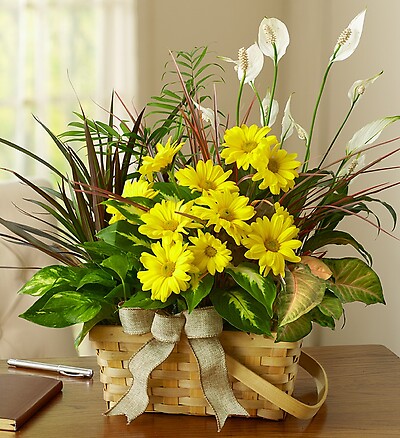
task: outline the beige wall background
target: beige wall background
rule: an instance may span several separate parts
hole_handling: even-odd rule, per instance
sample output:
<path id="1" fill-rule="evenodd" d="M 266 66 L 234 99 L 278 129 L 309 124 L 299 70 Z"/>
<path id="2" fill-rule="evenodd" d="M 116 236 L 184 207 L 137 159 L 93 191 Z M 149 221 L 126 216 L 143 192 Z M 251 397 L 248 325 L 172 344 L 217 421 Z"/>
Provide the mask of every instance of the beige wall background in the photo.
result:
<path id="1" fill-rule="evenodd" d="M 239 47 L 251 45 L 257 38 L 258 26 L 263 16 L 276 17 L 285 22 L 289 30 L 291 42 L 287 52 L 279 64 L 281 73 L 278 85 L 278 97 L 281 109 L 279 121 L 287 98 L 291 92 L 295 92 L 292 101 L 292 116 L 308 130 L 311 119 L 311 114 L 323 74 L 339 34 L 360 11 L 367 7 L 367 14 L 362 39 L 356 52 L 346 61 L 336 63 L 331 72 L 317 122 L 312 153 L 316 164 L 342 121 L 349 107 L 348 90 L 355 80 L 369 78 L 384 69 L 384 75 L 368 89 L 336 144 L 332 159 L 342 156 L 346 144 L 354 132 L 373 120 L 386 116 L 400 114 L 400 28 L 398 24 L 400 13 L 400 2 L 392 0 L 250 0 L 246 2 L 235 0 L 204 0 L 200 2 L 179 0 L 138 0 L 139 26 L 138 51 L 139 90 L 133 101 L 139 108 L 145 104 L 151 95 L 159 93 L 164 63 L 169 60 L 168 50 L 188 50 L 200 45 L 208 45 L 216 54 L 235 58 Z M 345 226 L 370 252 L 374 259 L 374 268 L 382 279 L 387 304 L 367 307 L 354 303 L 347 306 L 345 327 L 332 332 L 328 329 L 315 330 L 306 342 L 310 344 L 346 344 L 375 343 L 384 344 L 400 355 L 400 292 L 399 288 L 400 242 L 382 233 L 377 237 L 376 229 L 359 220 L 350 220 Z M 234 115 L 238 79 L 230 64 L 226 64 L 226 83 L 217 86 L 219 108 Z M 370 186 L 383 182 L 400 180 L 400 169 L 393 172 L 371 174 L 362 181 L 360 187 Z M 260 93 L 264 93 L 272 78 L 272 61 L 265 59 L 263 75 L 255 81 Z M 400 212 L 399 187 L 379 195 Z M 387 139 L 400 135 L 400 124 L 388 128 L 380 138 Z M 398 142 L 367 155 L 367 161 L 398 146 Z M 356 255 L 340 246 L 329 253 L 334 256 Z M 382 209 L 376 208 L 382 215 L 382 225 L 390 231 L 390 218 Z M 302 146 L 292 137 L 289 148 L 298 151 Z M 394 157 L 388 165 L 400 164 L 400 157 Z M 393 232 L 400 239 L 399 228 Z M 277 134 L 281 127 L 276 124 Z"/>

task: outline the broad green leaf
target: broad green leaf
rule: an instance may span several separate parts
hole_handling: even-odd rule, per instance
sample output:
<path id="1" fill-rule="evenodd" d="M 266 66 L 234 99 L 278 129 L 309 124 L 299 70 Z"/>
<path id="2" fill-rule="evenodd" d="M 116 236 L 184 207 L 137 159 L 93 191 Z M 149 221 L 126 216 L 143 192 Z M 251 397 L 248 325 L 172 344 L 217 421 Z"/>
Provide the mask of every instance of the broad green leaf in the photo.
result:
<path id="1" fill-rule="evenodd" d="M 209 294 L 214 283 L 214 276 L 208 275 L 198 283 L 196 287 L 193 287 L 186 291 L 181 294 L 186 301 L 189 313 L 191 313 L 200 302 Z"/>
<path id="2" fill-rule="evenodd" d="M 246 291 L 240 288 L 228 289 L 230 290 L 215 289 L 211 292 L 210 296 L 212 303 L 219 314 L 233 326 L 242 331 L 258 334 L 271 334 L 270 329 L 271 321 L 264 306 L 257 301 Z"/>
<path id="3" fill-rule="evenodd" d="M 276 287 L 273 281 L 270 277 L 265 277 L 259 274 L 256 266 L 248 263 L 244 263 L 238 266 L 226 269 L 226 272 L 234 279 L 236 283 L 248 292 L 259 302 L 265 307 L 270 317 L 273 316 L 272 306 L 276 297 Z"/>
<path id="4" fill-rule="evenodd" d="M 114 306 L 109 305 L 108 303 L 104 302 L 102 307 L 95 317 L 84 323 L 80 332 L 76 338 L 74 344 L 77 349 L 81 343 L 92 328 L 100 322 L 106 320 L 112 319 L 113 315 L 116 314 Z"/>
<path id="5" fill-rule="evenodd" d="M 368 124 L 355 133 L 349 142 L 346 148 L 346 153 L 353 153 L 364 146 L 372 143 L 377 140 L 380 135 L 385 128 L 389 125 L 395 122 L 400 119 L 400 116 L 392 116 L 377 120 Z"/>
<path id="6" fill-rule="evenodd" d="M 37 324 L 49 327 L 60 328 L 65 327 L 79 323 L 83 323 L 92 319 L 98 314 L 102 307 L 99 300 L 74 291 L 64 291 L 53 295 L 45 304 L 42 308 L 34 311 L 30 309 L 21 315 L 21 317 Z"/>
<path id="7" fill-rule="evenodd" d="M 343 308 L 341 302 L 337 297 L 330 293 L 326 292 L 324 297 L 322 301 L 319 305 L 318 307 L 321 312 L 327 316 L 332 317 L 335 319 L 340 319 L 343 313 Z"/>
<path id="8" fill-rule="evenodd" d="M 335 282 L 329 283 L 329 289 L 340 299 L 342 303 L 360 301 L 366 304 L 385 303 L 381 283 L 378 276 L 366 263 L 359 259 L 355 258 L 344 258 L 342 259 L 324 259 L 324 261 L 332 271 Z"/>
<path id="9" fill-rule="evenodd" d="M 61 285 L 69 285 L 73 287 L 77 284 L 78 280 L 77 275 L 77 268 L 55 265 L 53 266 L 48 266 L 41 269 L 20 289 L 18 293 L 27 294 L 34 296 L 41 296 L 51 289 Z"/>
<path id="10" fill-rule="evenodd" d="M 310 251 L 312 252 L 324 246 L 333 244 L 334 245 L 352 245 L 370 264 L 372 261 L 371 255 L 364 249 L 362 245 L 355 240 L 351 235 L 345 232 L 333 230 L 333 231 L 328 230 L 326 231 L 320 231 L 306 241 L 303 247 L 303 252 Z"/>
<path id="11" fill-rule="evenodd" d="M 333 318 L 324 314 L 318 307 L 316 307 L 311 310 L 309 314 L 311 318 L 312 321 L 318 323 L 320 326 L 325 327 L 331 328 L 333 331 L 335 328 L 335 322 Z"/>
<path id="12" fill-rule="evenodd" d="M 146 291 L 139 291 L 123 304 L 123 307 L 136 307 L 144 309 L 152 310 L 161 309 L 166 307 L 172 304 L 176 301 L 176 295 L 172 294 L 165 303 L 159 300 L 155 300 L 151 299 L 151 293 Z"/>
<path id="13" fill-rule="evenodd" d="M 116 284 L 116 282 L 110 274 L 104 270 L 98 268 L 94 270 L 91 270 L 81 278 L 77 287 L 77 290 L 88 284 L 98 284 L 102 285 L 106 287 L 113 288 Z"/>
<path id="14" fill-rule="evenodd" d="M 149 240 L 143 235 L 138 232 L 138 226 L 123 220 L 116 222 L 101 230 L 97 235 L 98 238 L 109 244 L 121 249 L 129 251 L 135 243 L 136 244 L 147 245 Z"/>
<path id="15" fill-rule="evenodd" d="M 300 317 L 308 312 L 322 301 L 326 287 L 325 281 L 311 274 L 310 270 L 307 266 L 300 264 L 296 264 L 292 271 L 286 270 L 285 275 L 286 287 L 281 290 L 278 297 L 278 305 L 277 305 L 279 321 L 279 326 L 283 326 L 296 320 Z"/>
<path id="16" fill-rule="evenodd" d="M 278 328 L 276 342 L 295 342 L 302 339 L 306 336 L 311 332 L 312 328 L 311 316 L 309 314 L 305 314 L 293 322 L 287 324 L 283 326 Z"/>
<path id="17" fill-rule="evenodd" d="M 108 268 L 112 270 L 119 276 L 121 280 L 125 280 L 125 278 L 128 272 L 133 266 L 132 260 L 126 254 L 125 256 L 121 255 L 114 255 L 102 261 L 101 265 Z"/>

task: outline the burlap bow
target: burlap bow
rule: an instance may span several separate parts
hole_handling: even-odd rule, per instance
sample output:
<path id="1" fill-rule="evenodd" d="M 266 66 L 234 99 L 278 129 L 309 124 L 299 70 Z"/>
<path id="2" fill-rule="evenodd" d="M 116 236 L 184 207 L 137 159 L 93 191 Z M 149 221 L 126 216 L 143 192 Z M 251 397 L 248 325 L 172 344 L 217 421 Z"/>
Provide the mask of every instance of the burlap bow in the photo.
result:
<path id="1" fill-rule="evenodd" d="M 122 308 L 119 313 L 124 332 L 130 334 L 144 334 L 151 331 L 153 338 L 141 347 L 131 358 L 129 362 L 129 369 L 133 377 L 133 384 L 117 404 L 106 412 L 107 415 L 126 415 L 129 423 L 143 413 L 149 404 L 148 388 L 148 380 L 151 373 L 154 369 L 166 360 L 173 350 L 176 343 L 180 340 L 182 328 L 184 327 L 189 343 L 197 360 L 199 368 L 201 385 L 205 398 L 213 410 L 216 418 L 218 430 L 219 432 L 229 415 L 237 415 L 248 416 L 247 412 L 236 399 L 229 384 L 224 351 L 218 337 L 222 330 L 222 319 L 213 308 L 196 309 L 191 313 L 184 312 L 173 316 L 167 316 L 148 310 L 129 308 Z"/>

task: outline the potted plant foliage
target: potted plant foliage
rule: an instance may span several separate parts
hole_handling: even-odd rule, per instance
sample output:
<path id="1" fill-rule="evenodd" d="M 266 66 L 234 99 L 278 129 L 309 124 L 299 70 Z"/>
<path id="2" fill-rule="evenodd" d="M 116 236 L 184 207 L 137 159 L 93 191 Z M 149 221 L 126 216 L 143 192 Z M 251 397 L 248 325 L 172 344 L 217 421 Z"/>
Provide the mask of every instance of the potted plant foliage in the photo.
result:
<path id="1" fill-rule="evenodd" d="M 109 344 L 117 336 L 138 336 L 149 342 L 144 349 L 138 344 L 132 349 L 137 355 L 151 354 L 152 336 L 147 334 L 155 317 L 181 322 L 183 314 L 188 321 L 199 310 L 208 309 L 224 328 L 246 337 L 249 344 L 268 338 L 272 347 L 294 343 L 296 349 L 315 324 L 334 329 L 336 321 L 342 317 L 344 304 L 355 301 L 367 304 L 384 303 L 381 284 L 367 249 L 350 234 L 341 230 L 342 220 L 351 215 L 371 223 L 373 204 L 382 204 L 396 222 L 396 214 L 392 207 L 374 195 L 388 186 L 372 187 L 354 193 L 350 183 L 396 150 L 368 164 L 362 164 L 362 156 L 376 141 L 383 129 L 400 118 L 396 116 L 376 120 L 357 131 L 347 144 L 342 159 L 328 165 L 329 154 L 351 112 L 366 90 L 380 75 L 355 82 L 349 92 L 350 110 L 318 166 L 310 167 L 313 133 L 321 97 L 331 68 L 354 53 L 360 39 L 365 15 L 363 10 L 340 35 L 328 64 L 308 130 L 300 126 L 291 115 L 289 98 L 280 117 L 282 127 L 277 130 L 278 104 L 275 98 L 279 62 L 289 43 L 289 35 L 285 25 L 276 18 L 264 18 L 260 24 L 257 44 L 239 50 L 237 60 L 219 58 L 233 63 L 239 78 L 237 108 L 230 117 L 218 108 L 209 86 L 221 79 L 223 69 L 218 62 L 210 62 L 206 47 L 172 54 L 173 78 L 164 85 L 160 96 L 153 97 L 145 112 L 132 114 L 127 107 L 125 119 L 118 118 L 111 103 L 108 122 L 90 120 L 82 110 L 67 132 L 57 136 L 44 126 L 69 165 L 68 173 L 56 168 L 31 152 L 4 139 L 0 141 L 42 163 L 58 178 L 57 188 L 38 187 L 22 175 L 12 172 L 42 197 L 43 201 L 32 201 L 59 221 L 53 232 L 30 227 L 0 219 L 10 233 L 4 238 L 34 247 L 54 257 L 58 263 L 41 269 L 21 288 L 20 293 L 36 296 L 38 300 L 20 316 L 47 327 L 64 327 L 75 324 L 83 324 L 76 345 L 92 330 L 96 343 L 103 334 Z M 271 58 L 274 70 L 273 83 L 261 99 L 254 81 L 262 69 L 265 58 Z M 146 409 L 149 400 L 143 395 L 141 412 L 129 413 L 117 402 L 123 391 L 109 396 L 110 414 L 125 413 L 130 420 Z M 351 245 L 358 257 L 329 258 L 328 245 Z M 291 137 L 294 132 L 304 143 L 305 156 L 301 161 L 291 149 Z M 249 85 L 255 93 L 248 111 L 243 112 L 242 90 Z M 225 339 L 228 367 L 234 355 L 230 339 Z M 150 324 L 146 330 L 130 328 L 143 317 Z M 84 157 L 70 145 L 82 141 L 86 153 Z M 231 413 L 246 415 L 231 399 Z M 120 326 L 122 321 L 125 333 L 119 328 L 106 335 L 109 326 Z M 118 358 L 128 358 L 119 345 Z M 129 371 L 138 372 L 132 359 Z M 147 393 L 147 385 L 143 385 L 137 391 Z M 205 397 L 215 412 L 219 410 L 209 399 Z M 215 413 L 222 426 L 225 417 Z M 299 352 L 291 354 L 295 363 Z M 256 114 L 257 124 L 250 122 Z"/>

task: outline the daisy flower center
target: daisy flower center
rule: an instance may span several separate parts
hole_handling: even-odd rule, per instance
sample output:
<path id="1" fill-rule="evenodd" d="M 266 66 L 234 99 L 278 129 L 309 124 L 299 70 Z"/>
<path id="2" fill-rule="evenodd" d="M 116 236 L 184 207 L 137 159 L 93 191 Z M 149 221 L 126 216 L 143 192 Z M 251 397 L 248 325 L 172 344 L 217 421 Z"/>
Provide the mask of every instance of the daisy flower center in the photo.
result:
<path id="1" fill-rule="evenodd" d="M 207 190 L 213 190 L 217 189 L 217 186 L 214 181 L 210 180 L 205 180 L 203 184 L 204 187 L 203 188 Z"/>
<path id="2" fill-rule="evenodd" d="M 264 244 L 265 248 L 269 251 L 276 252 L 278 252 L 279 248 L 280 248 L 279 243 L 275 240 L 268 240 L 270 241 L 265 241 Z"/>
<path id="3" fill-rule="evenodd" d="M 170 220 L 166 220 L 164 223 L 164 228 L 167 230 L 175 231 L 177 228 L 179 224 L 178 221 L 171 219 Z"/>
<path id="4" fill-rule="evenodd" d="M 206 256 L 211 258 L 215 256 L 217 254 L 217 250 L 213 247 L 211 246 L 207 246 L 207 247 L 204 252 Z"/>
<path id="5" fill-rule="evenodd" d="M 228 221 L 232 221 L 234 219 L 234 215 L 233 214 L 229 209 L 222 209 L 224 210 L 220 211 L 220 217 Z"/>
<path id="6" fill-rule="evenodd" d="M 252 152 L 258 145 L 258 143 L 256 141 L 252 140 L 250 141 L 245 141 L 242 146 L 243 151 L 248 152 Z"/>
<path id="7" fill-rule="evenodd" d="M 278 173 L 279 169 L 280 169 L 279 164 L 276 160 L 272 159 L 270 159 L 268 164 L 268 168 L 270 171 L 274 173 Z"/>
<path id="8" fill-rule="evenodd" d="M 168 261 L 164 263 L 161 268 L 162 275 L 165 277 L 171 277 L 173 274 L 175 270 L 175 263 L 171 261 Z"/>

